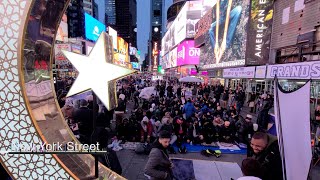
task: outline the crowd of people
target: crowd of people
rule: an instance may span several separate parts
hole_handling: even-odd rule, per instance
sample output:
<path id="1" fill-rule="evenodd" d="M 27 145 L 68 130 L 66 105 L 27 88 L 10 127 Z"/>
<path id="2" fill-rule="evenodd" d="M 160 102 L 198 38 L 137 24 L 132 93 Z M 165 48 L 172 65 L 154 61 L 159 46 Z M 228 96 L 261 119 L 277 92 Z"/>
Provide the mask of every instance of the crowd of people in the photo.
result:
<path id="1" fill-rule="evenodd" d="M 257 131 L 266 131 L 268 127 L 268 112 L 272 106 L 272 96 L 265 94 L 260 95 L 253 93 L 247 97 L 241 84 L 235 90 L 220 84 L 212 85 L 207 85 L 195 83 L 180 83 L 175 79 L 152 81 L 146 76 L 134 76 L 123 79 L 117 83 L 118 106 L 116 109 L 109 111 L 98 101 L 97 109 L 93 109 L 93 96 L 89 94 L 84 98 L 80 99 L 66 98 L 65 95 L 74 79 L 66 79 L 63 83 L 59 82 L 60 87 L 57 91 L 58 99 L 60 105 L 63 113 L 71 129 L 79 140 L 83 143 L 90 143 L 92 139 L 93 128 L 92 124 L 93 114 L 96 114 L 96 127 L 114 129 L 105 136 L 114 151 L 120 150 L 119 145 L 120 142 L 137 142 L 150 143 L 157 142 L 161 137 L 161 133 L 167 132 L 166 138 L 169 135 L 168 149 L 169 153 L 177 153 L 173 147 L 177 146 L 180 153 L 186 153 L 185 143 L 191 144 L 198 144 L 215 146 L 217 141 L 230 144 L 237 144 L 242 147 L 248 147 L 248 156 L 255 155 L 252 140 Z M 141 92 L 148 87 L 153 87 L 153 91 L 148 98 L 142 97 Z M 251 113 L 247 114 L 243 117 L 241 114 L 242 109 L 246 102 L 250 108 Z M 111 120 L 115 119 L 115 114 L 121 114 L 123 118 L 117 121 L 116 126 L 112 128 Z M 253 121 L 252 113 L 257 113 L 258 117 L 257 122 Z M 127 108 L 128 102 L 135 104 L 133 109 Z"/>

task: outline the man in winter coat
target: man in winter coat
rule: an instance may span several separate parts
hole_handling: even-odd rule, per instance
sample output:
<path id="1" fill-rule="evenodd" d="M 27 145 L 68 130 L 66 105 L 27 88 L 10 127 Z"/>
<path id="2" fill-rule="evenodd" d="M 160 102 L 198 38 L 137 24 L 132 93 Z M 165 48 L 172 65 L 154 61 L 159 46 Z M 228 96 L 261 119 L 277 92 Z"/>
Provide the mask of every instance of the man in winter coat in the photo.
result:
<path id="1" fill-rule="evenodd" d="M 253 151 L 253 152 L 255 159 L 259 161 L 262 166 L 263 174 L 263 180 L 283 180 L 282 165 L 281 158 L 279 150 L 278 142 L 276 137 L 266 133 L 258 132 L 253 135 L 253 136 L 251 140 L 251 147 L 249 150 Z"/>
<path id="2" fill-rule="evenodd" d="M 170 142 L 171 135 L 169 132 L 165 131 L 161 131 L 159 134 L 159 139 L 155 141 L 155 142 L 151 151 L 149 155 L 149 158 L 145 167 L 144 173 L 149 176 L 151 180 L 171 180 L 173 179 L 173 175 L 172 168 L 173 167 L 172 163 L 169 158 L 169 156 L 167 150 L 168 147 Z"/>

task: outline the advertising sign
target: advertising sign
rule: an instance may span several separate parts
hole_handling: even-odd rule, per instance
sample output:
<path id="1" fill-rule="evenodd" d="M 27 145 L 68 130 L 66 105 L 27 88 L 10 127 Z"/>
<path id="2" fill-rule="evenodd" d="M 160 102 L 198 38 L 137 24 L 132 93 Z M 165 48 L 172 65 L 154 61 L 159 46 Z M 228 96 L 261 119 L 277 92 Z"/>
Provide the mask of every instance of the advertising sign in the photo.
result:
<path id="1" fill-rule="evenodd" d="M 236 0 L 230 1 L 224 0 L 220 0 L 215 2 L 213 10 L 214 18 L 213 16 L 213 21 L 209 29 L 205 35 L 205 44 L 200 49 L 200 60 L 203 65 L 203 69 L 207 69 L 225 67 L 240 66 L 245 64 L 245 57 L 246 47 L 247 33 L 247 27 L 248 21 L 250 0 Z"/>
<path id="2" fill-rule="evenodd" d="M 71 44 L 71 51 L 75 53 L 82 54 L 82 46 L 77 44 Z"/>
<path id="3" fill-rule="evenodd" d="M 69 44 L 55 44 L 55 63 L 58 64 L 62 64 L 60 63 L 64 64 L 61 62 L 58 61 L 68 61 L 66 57 L 64 55 L 61 50 L 71 51 L 71 45 Z"/>
<path id="4" fill-rule="evenodd" d="M 256 67 L 255 78 L 265 79 L 264 78 L 266 77 L 266 73 L 267 67 L 265 66 L 258 66 Z"/>
<path id="5" fill-rule="evenodd" d="M 95 41 L 99 38 L 100 34 L 105 31 L 106 27 L 106 26 L 90 15 L 86 13 L 85 14 L 85 34 L 87 39 Z"/>
<path id="6" fill-rule="evenodd" d="M 273 13 L 273 0 L 252 0 L 251 5 L 251 9 L 249 26 L 248 31 L 247 47 L 246 54 L 246 65 L 262 65 L 267 63 L 269 59 L 270 47 L 271 35 L 272 31 Z"/>
<path id="7" fill-rule="evenodd" d="M 273 65 L 269 65 L 267 68 L 267 74 L 266 78 L 270 78 L 272 79 L 276 76 L 280 79 L 320 79 L 320 61 L 313 61 L 313 62 L 293 63 L 285 64 Z"/>
<path id="8" fill-rule="evenodd" d="M 240 68 L 223 69 L 223 78 L 254 78 L 255 74 L 255 67 L 238 67 Z"/>
<path id="9" fill-rule="evenodd" d="M 131 62 L 133 70 L 134 69 L 140 69 L 139 64 L 140 63 L 135 62 Z"/>
<path id="10" fill-rule="evenodd" d="M 189 75 L 197 75 L 198 74 L 197 70 L 192 68 L 189 73 Z"/>
<path id="11" fill-rule="evenodd" d="M 109 26 L 108 28 L 108 32 L 109 34 L 112 38 L 113 48 L 117 48 L 117 35 L 118 37 L 117 31 L 113 29 L 113 28 Z"/>
<path id="12" fill-rule="evenodd" d="M 178 52 L 177 63 L 178 66 L 187 65 L 197 65 L 199 64 L 200 56 L 200 49 L 194 47 L 194 40 L 186 40 L 179 45 L 177 49 Z"/>
<path id="13" fill-rule="evenodd" d="M 204 45 L 206 35 L 209 29 L 210 28 L 213 21 L 213 16 L 216 16 L 213 13 L 213 8 L 211 8 L 210 11 L 209 11 L 197 22 L 195 26 L 196 32 L 194 39 L 195 43 L 195 47 L 200 47 L 203 43 Z"/>
<path id="14" fill-rule="evenodd" d="M 57 32 L 56 39 L 56 40 L 64 42 L 68 42 L 68 31 L 67 16 L 66 14 L 63 14 L 62 21 L 61 21 Z"/>
<path id="15" fill-rule="evenodd" d="M 158 66 L 159 52 L 159 47 L 158 42 L 153 42 L 152 58 L 152 66 L 154 71 L 157 71 Z"/>
<path id="16" fill-rule="evenodd" d="M 171 51 L 169 53 L 167 68 L 169 68 L 176 67 L 177 65 L 177 47 L 175 48 Z"/>
<path id="17" fill-rule="evenodd" d="M 161 53 L 166 54 L 173 48 L 173 47 L 177 45 L 185 39 L 188 38 L 194 38 L 195 34 L 195 27 L 196 23 L 200 20 L 202 13 L 208 9 L 208 6 L 203 6 L 203 3 L 209 4 L 207 2 L 199 1 L 187 1 L 177 16 L 177 17 L 168 30 L 162 39 L 161 46 L 163 52 Z M 211 5 L 210 9 L 213 6 Z"/>

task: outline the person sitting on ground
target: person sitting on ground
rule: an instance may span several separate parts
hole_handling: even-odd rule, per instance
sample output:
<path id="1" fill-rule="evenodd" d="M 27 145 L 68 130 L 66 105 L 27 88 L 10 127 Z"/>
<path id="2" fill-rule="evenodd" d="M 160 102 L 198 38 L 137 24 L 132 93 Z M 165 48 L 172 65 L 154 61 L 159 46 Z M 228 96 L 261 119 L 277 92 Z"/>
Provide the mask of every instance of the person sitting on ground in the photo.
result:
<path id="1" fill-rule="evenodd" d="M 183 111 L 181 112 L 185 113 L 186 119 L 190 118 L 196 111 L 196 110 L 191 100 L 192 99 L 188 99 L 188 100 L 184 107 L 183 106 Z"/>
<path id="2" fill-rule="evenodd" d="M 131 138 L 130 130 L 131 132 L 130 127 L 129 121 L 126 117 L 125 119 L 124 117 L 123 122 L 121 122 L 118 126 L 118 135 L 119 139 L 123 141 L 124 143 L 125 141 L 129 141 L 133 138 Z"/>
<path id="3" fill-rule="evenodd" d="M 238 180 L 262 180 L 262 167 L 260 163 L 256 160 L 251 158 L 247 158 L 242 161 L 241 169 L 244 176 L 237 179 Z"/>
<path id="4" fill-rule="evenodd" d="M 249 147 L 248 151 L 253 151 L 254 157 L 257 161 L 259 161 L 262 166 L 263 172 L 262 179 L 265 180 L 283 180 L 282 165 L 281 158 L 279 150 L 278 141 L 276 137 L 272 135 L 265 133 L 261 132 L 257 132 L 252 136 L 250 149 Z"/>
<path id="5" fill-rule="evenodd" d="M 222 126 L 220 132 L 219 131 L 220 142 L 230 143 L 234 143 L 234 139 L 235 131 L 231 125 L 230 127 L 230 123 L 229 121 L 225 121 L 224 124 L 224 126 Z"/>
<path id="6" fill-rule="evenodd" d="M 151 136 L 153 131 L 152 128 L 152 124 L 148 117 L 146 115 L 141 122 L 141 142 L 148 142 L 149 144 Z"/>

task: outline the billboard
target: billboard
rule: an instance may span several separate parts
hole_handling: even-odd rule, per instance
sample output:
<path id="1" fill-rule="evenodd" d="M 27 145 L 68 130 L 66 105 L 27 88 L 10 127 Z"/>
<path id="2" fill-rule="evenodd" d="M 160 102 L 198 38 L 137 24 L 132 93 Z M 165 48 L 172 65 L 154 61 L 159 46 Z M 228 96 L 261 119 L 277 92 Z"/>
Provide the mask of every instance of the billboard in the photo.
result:
<path id="1" fill-rule="evenodd" d="M 117 47 L 115 49 L 114 56 L 114 60 L 116 64 L 123 66 L 129 67 L 129 64 L 131 67 L 130 61 L 128 49 L 129 49 L 128 44 L 123 38 L 119 37 L 117 37 Z"/>
<path id="2" fill-rule="evenodd" d="M 206 35 L 208 30 L 209 30 L 213 21 L 213 16 L 214 16 L 213 12 L 213 8 L 211 8 L 195 25 L 196 33 L 194 37 L 195 45 L 195 47 L 200 47 L 203 43 L 204 45 Z"/>
<path id="3" fill-rule="evenodd" d="M 195 34 L 195 27 L 196 23 L 200 20 L 202 14 L 207 11 L 208 8 L 207 4 L 211 4 L 206 1 L 202 0 L 198 1 L 187 1 L 166 33 L 162 39 L 161 46 L 163 53 L 163 54 L 167 54 L 173 47 L 177 45 L 185 39 L 188 38 L 194 38 Z M 212 8 L 212 5 L 208 7 Z M 206 6 L 202 5 L 206 4 Z"/>
<path id="4" fill-rule="evenodd" d="M 118 37 L 117 31 L 112 28 L 109 26 L 108 29 L 108 33 L 112 38 L 113 48 L 117 48 L 117 35 Z"/>
<path id="5" fill-rule="evenodd" d="M 71 51 L 71 45 L 69 44 L 55 44 L 55 64 L 64 64 L 68 62 L 67 58 L 64 55 L 61 50 Z"/>
<path id="6" fill-rule="evenodd" d="M 152 63 L 153 71 L 156 71 L 158 66 L 159 52 L 159 46 L 158 42 L 153 42 L 152 58 Z"/>
<path id="7" fill-rule="evenodd" d="M 82 54 L 82 46 L 77 44 L 71 44 L 71 51 L 78 54 Z"/>
<path id="8" fill-rule="evenodd" d="M 134 69 L 140 69 L 139 63 L 135 62 L 131 62 L 133 70 Z"/>
<path id="9" fill-rule="evenodd" d="M 252 0 L 251 5 L 251 9 L 249 26 L 248 31 L 247 47 L 246 56 L 246 65 L 262 65 L 267 63 L 269 59 L 270 47 L 271 35 L 272 31 L 273 11 L 273 0 L 263 0 L 265 1 L 257 0 Z"/>
<path id="10" fill-rule="evenodd" d="M 205 35 L 205 39 L 204 44 L 200 49 L 200 57 L 201 65 L 203 65 L 203 69 L 209 69 L 227 67 L 237 66 L 241 66 L 245 65 L 245 59 L 246 45 L 247 35 L 247 31 L 249 12 L 250 0 L 238 0 L 228 1 L 224 0 L 222 1 L 216 1 L 213 8 L 213 14 L 215 15 L 209 29 Z"/>
<path id="11" fill-rule="evenodd" d="M 67 15 L 65 14 L 64 13 L 58 29 L 56 37 L 56 40 L 64 42 L 68 42 L 68 30 Z"/>
<path id="12" fill-rule="evenodd" d="M 99 22 L 98 20 L 94 18 L 90 15 L 86 13 L 85 14 L 85 34 L 87 39 L 95 41 L 99 38 L 100 34 L 105 31 L 106 27 L 103 23 Z"/>
<path id="13" fill-rule="evenodd" d="M 187 65 L 197 65 L 199 64 L 200 56 L 200 49 L 194 47 L 194 40 L 186 40 L 179 45 L 177 49 L 177 64 L 178 66 Z"/>
<path id="14" fill-rule="evenodd" d="M 177 47 L 175 48 L 171 51 L 169 53 L 167 67 L 168 68 L 176 67 L 177 65 Z"/>

